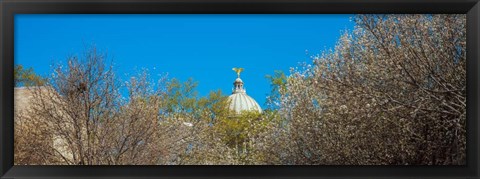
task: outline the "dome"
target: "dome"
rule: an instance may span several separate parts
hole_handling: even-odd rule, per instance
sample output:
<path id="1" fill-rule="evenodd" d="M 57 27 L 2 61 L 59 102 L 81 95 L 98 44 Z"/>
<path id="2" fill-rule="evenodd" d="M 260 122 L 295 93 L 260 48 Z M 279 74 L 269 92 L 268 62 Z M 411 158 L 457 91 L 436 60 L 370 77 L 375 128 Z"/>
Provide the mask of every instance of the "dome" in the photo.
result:
<path id="1" fill-rule="evenodd" d="M 232 91 L 232 95 L 228 96 L 230 102 L 229 107 L 230 109 L 236 111 L 234 112 L 239 113 L 243 111 L 257 111 L 261 113 L 263 111 L 262 110 L 258 103 L 251 97 L 246 94 L 246 91 L 243 86 L 244 84 L 242 80 L 240 78 L 240 72 L 244 70 L 243 69 L 242 67 L 240 71 L 236 71 L 237 67 L 233 69 L 237 72 L 238 78 L 237 77 L 233 84 L 235 86 L 234 87 Z"/>
<path id="2" fill-rule="evenodd" d="M 243 82 L 240 78 L 236 78 L 235 82 L 239 82 L 243 83 Z"/>
<path id="3" fill-rule="evenodd" d="M 257 102 L 252 98 L 245 93 L 234 93 L 228 97 L 230 101 L 229 108 L 237 113 L 239 113 L 242 111 L 257 111 L 261 113 L 263 111 L 262 110 Z"/>

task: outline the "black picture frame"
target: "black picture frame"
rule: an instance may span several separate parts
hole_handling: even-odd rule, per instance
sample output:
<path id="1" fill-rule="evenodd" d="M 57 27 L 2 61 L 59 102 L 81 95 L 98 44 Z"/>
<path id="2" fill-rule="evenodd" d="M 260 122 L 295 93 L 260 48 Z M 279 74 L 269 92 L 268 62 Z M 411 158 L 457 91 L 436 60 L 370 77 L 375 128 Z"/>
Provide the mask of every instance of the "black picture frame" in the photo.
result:
<path id="1" fill-rule="evenodd" d="M 480 53 L 480 4 L 478 0 L 139 0 L 119 0 L 115 1 L 107 0 L 94 1 L 64 0 L 5 0 L 0 2 L 1 25 L 1 32 L 0 99 L 1 103 L 0 114 L 0 177 L 5 178 L 101 178 L 169 178 L 173 177 L 190 178 L 212 178 L 216 177 L 225 178 L 257 178 L 261 177 L 270 178 L 288 177 L 297 178 L 330 178 L 334 177 L 349 178 L 383 178 L 387 177 L 404 178 L 479 178 L 480 172 L 479 138 L 480 134 L 478 118 L 479 112 L 480 91 L 478 85 L 480 74 L 480 67 L 478 62 Z M 463 166 L 13 166 L 13 143 L 14 131 L 13 126 L 14 102 L 13 98 L 14 30 L 14 14 L 21 14 L 285 14 L 291 14 L 388 13 L 455 13 L 467 15 L 467 144 L 467 165 Z"/>

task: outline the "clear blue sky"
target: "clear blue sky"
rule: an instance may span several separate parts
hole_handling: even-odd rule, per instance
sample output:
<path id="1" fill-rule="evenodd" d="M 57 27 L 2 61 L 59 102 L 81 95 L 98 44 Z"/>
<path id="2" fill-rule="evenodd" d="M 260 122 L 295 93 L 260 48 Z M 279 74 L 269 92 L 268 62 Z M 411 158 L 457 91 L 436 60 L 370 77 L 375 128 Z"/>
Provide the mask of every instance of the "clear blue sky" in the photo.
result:
<path id="1" fill-rule="evenodd" d="M 212 90 L 220 89 L 226 94 L 230 94 L 236 74 L 232 71 L 232 67 L 242 67 L 246 70 L 241 75 L 247 90 L 247 94 L 253 97 L 260 105 L 264 106 L 266 96 L 270 91 L 269 81 L 264 76 L 268 74 L 273 74 L 275 70 L 282 70 L 288 73 L 290 67 L 295 67 L 304 62 L 311 63 L 310 56 L 318 54 L 323 50 L 333 48 L 340 35 L 346 30 L 352 30 L 354 25 L 350 20 L 351 15 L 29 15 L 15 15 L 15 63 L 34 68 L 37 73 L 44 76 L 52 72 L 50 65 L 55 62 L 64 64 L 69 55 L 78 55 L 85 49 L 85 45 L 95 44 L 97 48 L 107 52 L 109 56 L 114 62 L 117 73 L 123 80 L 127 80 L 129 75 L 134 75 L 143 68 L 149 69 L 153 77 L 167 73 L 170 78 L 176 78 L 184 81 L 191 77 L 198 82 L 199 95 L 206 95 Z"/>

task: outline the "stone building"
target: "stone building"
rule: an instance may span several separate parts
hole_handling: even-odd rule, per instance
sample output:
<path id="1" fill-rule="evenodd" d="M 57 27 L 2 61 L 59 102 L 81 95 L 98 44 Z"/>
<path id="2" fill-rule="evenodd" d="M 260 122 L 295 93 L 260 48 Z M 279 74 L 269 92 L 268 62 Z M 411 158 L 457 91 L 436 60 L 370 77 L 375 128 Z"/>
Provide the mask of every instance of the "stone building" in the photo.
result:
<path id="1" fill-rule="evenodd" d="M 36 97 L 50 97 L 55 96 L 56 92 L 52 89 L 48 89 L 47 87 L 39 86 L 33 86 L 29 87 L 14 87 L 14 111 L 15 115 L 14 119 L 16 125 L 22 125 L 22 123 L 29 122 L 37 120 L 43 120 L 41 119 L 37 119 L 31 115 L 31 108 L 33 104 L 32 100 Z M 52 152 L 58 152 L 64 159 L 69 160 L 73 160 L 73 155 L 66 142 L 62 137 L 58 136 L 54 136 L 50 139 L 51 143 L 47 144 L 55 151 Z M 50 121 L 44 121 L 43 125 L 44 124 L 51 125 Z M 17 117 L 21 114 L 25 114 L 26 115 L 21 115 L 22 118 Z M 27 119 L 29 120 L 23 121 L 22 119 Z M 40 96 L 39 94 L 44 94 Z"/>

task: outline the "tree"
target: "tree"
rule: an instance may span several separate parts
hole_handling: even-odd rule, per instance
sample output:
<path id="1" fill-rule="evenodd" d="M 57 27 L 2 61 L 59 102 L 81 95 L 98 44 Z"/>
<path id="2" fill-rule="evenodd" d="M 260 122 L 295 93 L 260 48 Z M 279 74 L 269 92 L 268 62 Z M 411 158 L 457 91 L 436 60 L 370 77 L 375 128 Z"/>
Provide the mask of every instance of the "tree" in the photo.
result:
<path id="1" fill-rule="evenodd" d="M 33 121 L 25 120 L 29 118 L 27 111 L 21 109 L 20 102 L 16 102 L 15 105 L 15 114 L 14 121 L 15 125 L 14 132 L 15 137 L 14 140 L 14 148 L 15 154 L 14 159 L 16 164 L 21 165 L 33 163 L 40 164 L 48 164 L 54 162 L 45 156 L 45 154 L 53 152 L 48 147 L 51 143 L 49 133 L 45 131 L 40 123 Z M 34 72 L 33 68 L 29 68 L 25 69 L 22 65 L 15 65 L 14 72 L 14 87 L 24 86 L 28 87 L 33 86 L 40 86 L 44 84 L 44 78 L 41 77 Z M 41 155 L 31 155 L 32 153 L 36 153 L 38 152 L 43 154 Z M 15 98 L 15 100 L 25 100 L 21 99 Z"/>
<path id="2" fill-rule="evenodd" d="M 130 100 L 122 101 L 119 91 L 121 85 L 116 78 L 111 66 L 107 66 L 105 62 L 106 56 L 93 47 L 84 53 L 83 58 L 73 57 L 69 58 L 67 69 L 60 66 L 55 67 L 53 74 L 43 88 L 32 88 L 33 97 L 29 111 L 28 118 L 21 119 L 38 125 L 50 142 L 46 142 L 49 153 L 34 152 L 29 155 L 39 155 L 53 161 L 49 164 L 87 165 L 102 164 L 125 164 L 154 163 L 148 155 L 151 154 L 147 149 L 153 132 L 156 128 L 155 123 L 157 112 L 137 100 L 147 95 L 145 91 L 145 81 L 135 81 L 128 87 Z M 20 151 L 30 146 L 25 145 Z M 32 138 L 29 143 L 37 139 Z M 144 156 L 138 157 L 140 152 Z"/>
<path id="3" fill-rule="evenodd" d="M 274 70 L 274 75 L 266 75 L 266 77 L 270 82 L 271 88 L 271 92 L 269 96 L 267 96 L 267 99 L 266 104 L 269 109 L 279 110 L 278 109 L 280 105 L 279 102 L 282 94 L 285 94 L 286 90 L 286 86 L 287 78 L 284 72 L 280 70 L 276 70 L 275 72 Z"/>
<path id="4" fill-rule="evenodd" d="M 54 73 L 42 87 L 28 87 L 33 96 L 27 110 L 23 112 L 16 112 L 15 144 L 15 164 L 52 164 L 85 165 L 166 164 L 195 164 L 208 163 L 212 164 L 227 163 L 228 159 L 210 151 L 224 151 L 223 144 L 211 139 L 213 125 L 216 121 L 229 115 L 227 99 L 221 91 L 211 92 L 208 97 L 199 98 L 195 89 L 196 83 L 191 79 L 185 82 L 181 82 L 175 79 L 168 80 L 164 77 L 157 81 L 151 80 L 147 71 L 143 71 L 124 84 L 120 83 L 113 70 L 112 66 L 105 63 L 106 56 L 93 47 L 86 52 L 81 58 L 75 56 L 68 59 L 68 67 L 64 68 L 59 65 L 54 69 Z M 119 93 L 122 88 L 127 90 L 127 95 L 123 96 Z"/>
<path id="5" fill-rule="evenodd" d="M 184 82 L 174 79 L 169 79 L 165 76 L 157 81 L 151 80 L 148 71 L 143 71 L 123 84 L 114 74 L 113 67 L 105 62 L 106 56 L 93 47 L 82 56 L 69 58 L 67 67 L 57 66 L 52 76 L 42 81 L 42 87 L 28 87 L 33 95 L 32 101 L 27 110 L 15 113 L 15 164 L 52 164 L 91 165 L 100 164 L 127 165 L 240 164 L 330 165 L 460 165 L 466 163 L 466 46 L 465 15 L 356 15 L 353 19 L 356 25 L 353 31 L 344 33 L 333 50 L 326 51 L 312 59 L 312 63 L 293 68 L 288 76 L 279 70 L 267 77 L 271 82 L 272 91 L 267 101 L 268 108 L 261 113 L 249 112 L 236 113 L 228 108 L 228 97 L 220 91 L 212 91 L 208 96 L 199 97 L 196 90 L 197 84 L 192 78 Z M 16 83 L 40 84 L 32 69 L 25 70 L 20 65 L 15 72 Z M 129 94 L 122 95 L 122 88 Z"/>
<path id="6" fill-rule="evenodd" d="M 286 93 L 280 101 L 282 116 L 289 122 L 288 127 L 284 132 L 290 144 L 286 145 L 290 161 L 296 164 L 332 164 L 336 165 L 351 164 L 357 165 L 372 164 L 419 164 L 436 165 L 465 164 L 466 158 L 465 146 L 466 94 L 465 15 L 356 15 L 354 19 L 357 25 L 352 33 L 344 33 L 334 50 L 323 53 L 315 58 L 312 65 L 306 65 L 303 70 L 294 70 L 286 83 Z"/>
<path id="7" fill-rule="evenodd" d="M 41 77 L 34 72 L 33 68 L 24 68 L 23 65 L 15 65 L 14 72 L 14 86 L 40 86 L 44 84 L 45 83 L 45 79 Z"/>

